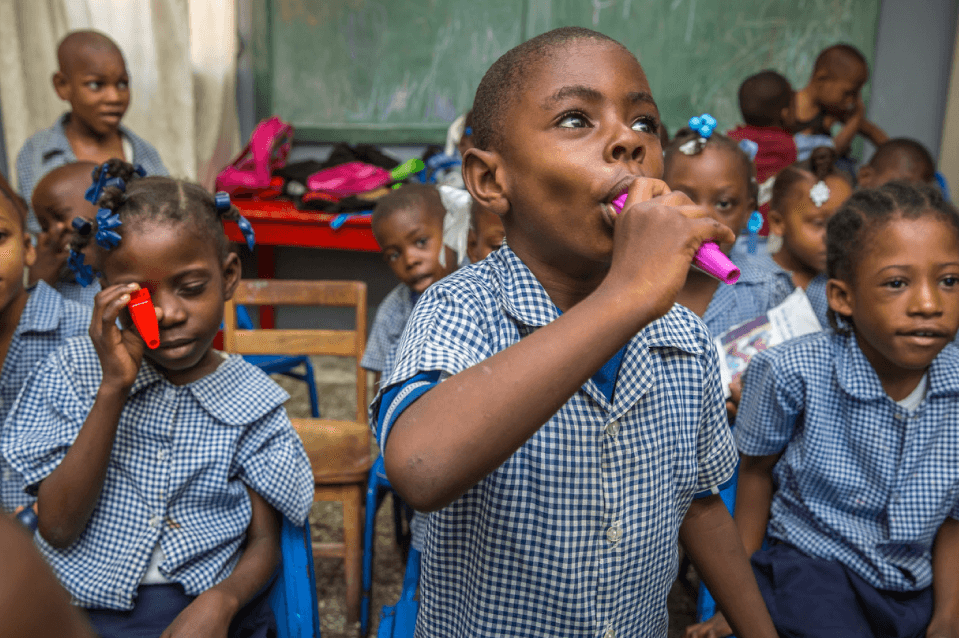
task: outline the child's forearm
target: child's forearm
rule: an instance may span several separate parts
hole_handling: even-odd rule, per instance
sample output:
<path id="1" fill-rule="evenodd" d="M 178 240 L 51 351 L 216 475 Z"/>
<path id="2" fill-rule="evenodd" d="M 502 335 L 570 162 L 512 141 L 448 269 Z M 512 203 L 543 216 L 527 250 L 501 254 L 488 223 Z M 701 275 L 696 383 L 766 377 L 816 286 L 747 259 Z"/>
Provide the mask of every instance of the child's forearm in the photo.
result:
<path id="1" fill-rule="evenodd" d="M 387 472 L 393 486 L 414 509 L 427 512 L 446 506 L 502 464 L 534 434 L 624 344 L 655 317 L 655 313 L 635 310 L 622 295 L 604 294 L 602 287 L 556 320 L 495 355 L 437 385 L 406 409 L 393 426 L 384 454 Z"/>
<path id="2" fill-rule="evenodd" d="M 38 528 L 41 535 L 54 547 L 65 548 L 72 544 L 84 529 L 99 499 L 113 447 L 118 423 L 129 389 L 101 385 L 94 404 L 76 439 L 67 452 L 63 460 L 40 485 L 38 493 Z"/>
<path id="3" fill-rule="evenodd" d="M 251 489 L 247 488 L 251 500 L 252 514 L 245 547 L 239 560 L 231 575 L 210 589 L 207 593 L 214 594 L 225 602 L 232 611 L 231 618 L 248 603 L 268 584 L 280 561 L 279 525 L 278 514 L 261 496 Z"/>
<path id="4" fill-rule="evenodd" d="M 778 460 L 779 455 L 757 457 L 741 455 L 735 510 L 735 521 L 748 557 L 761 548 L 769 520 L 771 504 L 774 488 L 771 470 Z"/>
<path id="5" fill-rule="evenodd" d="M 740 540 L 736 527 L 723 502 L 717 495 L 693 501 L 680 528 L 680 539 L 687 553 L 737 635 L 741 637 L 764 636 L 775 638 L 777 634 L 756 583 L 747 554 Z"/>
<path id="6" fill-rule="evenodd" d="M 927 635 L 952 635 L 959 633 L 959 567 L 959 521 L 948 517 L 939 530 L 933 548 L 933 580 L 934 606 L 932 619 Z M 947 627 L 952 633 L 946 631 Z"/>
<path id="7" fill-rule="evenodd" d="M 864 118 L 863 118 L 858 131 L 875 145 L 878 146 L 886 142 L 889 138 L 883 129 L 874 123 Z"/>
<path id="8" fill-rule="evenodd" d="M 845 155 L 849 150 L 853 140 L 859 131 L 859 127 L 864 119 L 860 117 L 852 117 L 844 123 L 840 131 L 833 139 L 833 143 L 836 151 L 839 156 Z"/>

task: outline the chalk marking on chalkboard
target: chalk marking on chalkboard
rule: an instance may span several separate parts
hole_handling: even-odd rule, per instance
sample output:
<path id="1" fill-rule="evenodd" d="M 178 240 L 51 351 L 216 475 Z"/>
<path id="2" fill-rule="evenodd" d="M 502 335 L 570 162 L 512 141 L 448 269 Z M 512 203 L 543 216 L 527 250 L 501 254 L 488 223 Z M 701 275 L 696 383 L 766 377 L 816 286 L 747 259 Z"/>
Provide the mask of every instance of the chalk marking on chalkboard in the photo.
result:
<path id="1" fill-rule="evenodd" d="M 592 0 L 593 12 L 592 20 L 594 27 L 599 26 L 600 18 L 600 14 L 602 10 L 615 4 L 615 0 Z"/>
<path id="2" fill-rule="evenodd" d="M 623 19 L 625 20 L 629 19 L 631 10 L 631 0 L 625 0 L 623 7 Z"/>

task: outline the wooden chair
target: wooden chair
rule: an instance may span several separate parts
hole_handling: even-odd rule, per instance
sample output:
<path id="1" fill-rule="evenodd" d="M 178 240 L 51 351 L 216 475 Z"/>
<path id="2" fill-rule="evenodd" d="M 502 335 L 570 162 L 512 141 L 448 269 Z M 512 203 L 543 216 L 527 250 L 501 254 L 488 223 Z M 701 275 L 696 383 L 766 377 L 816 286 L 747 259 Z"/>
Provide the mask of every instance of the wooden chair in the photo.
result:
<path id="1" fill-rule="evenodd" d="M 240 282 L 232 301 L 227 302 L 224 320 L 224 347 L 227 352 L 245 355 L 329 355 L 349 357 L 355 360 L 357 399 L 354 420 L 294 418 L 292 422 L 303 442 L 311 462 L 315 481 L 315 501 L 340 502 L 343 510 L 343 543 L 313 543 L 314 557 L 340 557 L 344 559 L 347 597 L 347 622 L 357 622 L 360 614 L 364 498 L 368 473 L 372 465 L 371 436 L 367 421 L 367 374 L 360 365 L 366 341 L 366 284 L 358 281 L 254 280 Z M 236 308 L 239 304 L 250 306 L 320 306 L 347 307 L 355 309 L 355 323 L 353 330 L 309 329 L 237 329 Z"/>

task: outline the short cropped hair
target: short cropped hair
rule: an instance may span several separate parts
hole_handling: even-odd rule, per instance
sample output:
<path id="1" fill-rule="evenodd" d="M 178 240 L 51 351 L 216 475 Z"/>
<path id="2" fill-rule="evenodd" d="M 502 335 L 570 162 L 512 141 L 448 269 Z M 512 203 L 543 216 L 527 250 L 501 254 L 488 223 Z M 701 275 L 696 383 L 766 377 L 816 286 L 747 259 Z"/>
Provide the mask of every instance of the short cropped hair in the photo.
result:
<path id="1" fill-rule="evenodd" d="M 375 236 L 377 228 L 396 213 L 403 210 L 416 209 L 427 213 L 432 220 L 442 226 L 446 211 L 439 192 L 437 188 L 431 185 L 423 184 L 408 184 L 392 191 L 378 200 L 372 212 L 371 223 Z"/>
<path id="2" fill-rule="evenodd" d="M 473 144 L 481 150 L 494 150 L 500 147 L 504 138 L 502 133 L 505 115 L 514 103 L 521 91 L 523 81 L 532 65 L 548 56 L 556 49 L 573 40 L 588 39 L 612 43 L 627 51 L 626 47 L 610 37 L 595 31 L 579 27 L 562 27 L 542 34 L 524 42 L 505 53 L 488 70 L 477 88 L 472 110 Z"/>
<path id="3" fill-rule="evenodd" d="M 826 48 L 818 55 L 814 64 L 813 73 L 824 72 L 832 76 L 844 75 L 853 68 L 860 67 L 868 73 L 868 63 L 864 55 L 858 48 L 846 43 L 839 43 Z"/>
<path id="4" fill-rule="evenodd" d="M 758 184 L 756 176 L 756 168 L 754 162 L 736 141 L 724 135 L 714 132 L 708 139 L 704 147 L 719 148 L 731 153 L 739 164 L 747 183 L 747 192 L 751 198 L 758 201 Z M 686 143 L 699 138 L 699 133 L 687 127 L 678 130 L 675 138 L 664 148 L 664 166 L 669 166 L 674 158 L 683 154 L 679 149 Z"/>
<path id="5" fill-rule="evenodd" d="M 935 178 L 935 163 L 929 151 L 918 141 L 908 138 L 896 138 L 887 141 L 879 146 L 868 163 L 872 167 L 877 171 L 881 172 L 887 169 L 902 166 L 906 167 L 908 171 L 922 175 L 923 181 L 930 182 Z"/>
<path id="6" fill-rule="evenodd" d="M 752 126 L 774 126 L 780 123 L 782 110 L 790 106 L 793 90 L 787 79 L 777 72 L 767 69 L 749 77 L 740 85 L 738 96 L 740 109 L 745 123 Z"/>

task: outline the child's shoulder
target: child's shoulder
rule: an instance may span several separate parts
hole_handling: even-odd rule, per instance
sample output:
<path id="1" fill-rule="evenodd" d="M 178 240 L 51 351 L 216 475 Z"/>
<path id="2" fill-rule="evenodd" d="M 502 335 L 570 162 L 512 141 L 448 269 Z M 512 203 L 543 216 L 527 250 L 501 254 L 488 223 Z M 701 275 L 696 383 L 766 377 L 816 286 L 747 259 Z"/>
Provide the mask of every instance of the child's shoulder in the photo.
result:
<path id="1" fill-rule="evenodd" d="M 93 309 L 64 298 L 59 292 L 40 280 L 30 292 L 28 302 L 20 320 L 21 325 L 36 333 L 56 333 L 56 337 L 62 339 L 87 333 Z"/>
<path id="2" fill-rule="evenodd" d="M 768 369 L 780 377 L 795 375 L 802 377 L 830 370 L 837 365 L 835 361 L 847 347 L 847 337 L 826 331 L 820 331 L 797 337 L 759 352 L 749 362 L 749 370 Z"/>
<path id="3" fill-rule="evenodd" d="M 289 398 L 289 394 L 264 372 L 238 355 L 226 355 L 217 351 L 217 355 L 225 357 L 223 363 L 212 373 L 188 385 L 192 394 L 206 411 L 219 420 L 230 425 L 243 425 L 251 423 L 282 407 Z"/>

